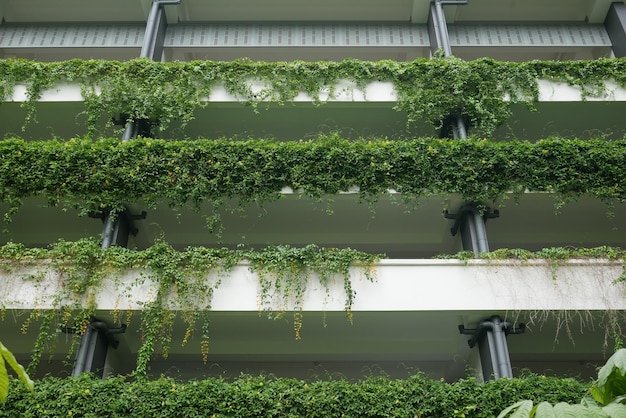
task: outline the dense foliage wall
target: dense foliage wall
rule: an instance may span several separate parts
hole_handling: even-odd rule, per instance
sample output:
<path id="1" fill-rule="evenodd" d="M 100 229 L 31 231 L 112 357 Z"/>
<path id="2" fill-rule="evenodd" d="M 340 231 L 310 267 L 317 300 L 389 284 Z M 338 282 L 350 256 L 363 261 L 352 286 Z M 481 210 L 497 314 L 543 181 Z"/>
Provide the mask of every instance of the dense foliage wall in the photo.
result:
<path id="1" fill-rule="evenodd" d="M 390 189 L 400 192 L 405 202 L 431 194 L 458 194 L 470 202 L 488 202 L 502 197 L 511 192 L 522 193 L 526 190 L 551 193 L 561 201 L 587 194 L 609 202 L 626 200 L 626 140 L 548 138 L 533 143 L 528 141 L 495 142 L 479 139 L 460 141 L 426 138 L 391 142 L 384 138 L 351 141 L 332 134 L 306 141 L 282 142 L 263 140 L 235 140 L 228 139 L 177 141 L 142 139 L 124 142 L 118 139 L 75 139 L 64 141 L 27 141 L 16 139 L 0 140 L 0 201 L 10 202 L 16 209 L 23 197 L 44 195 L 52 205 L 65 204 L 76 206 L 87 212 L 106 208 L 123 209 L 125 204 L 142 201 L 150 205 L 163 200 L 173 206 L 211 204 L 215 207 L 231 197 L 245 203 L 270 201 L 279 198 L 281 188 L 287 186 L 315 197 L 357 187 L 363 200 L 373 201 Z"/>
<path id="2" fill-rule="evenodd" d="M 371 378 L 355 383 L 339 380 L 308 382 L 291 379 L 274 379 L 266 377 L 242 377 L 232 382 L 216 379 L 182 383 L 166 378 L 139 383 L 120 377 L 103 381 L 91 379 L 87 376 L 76 379 L 47 378 L 36 382 L 34 394 L 30 392 L 15 380 L 6 403 L 0 407 L 0 417 L 186 417 L 437 417 L 494 417 L 508 405 L 521 399 L 552 402 L 577 402 L 586 392 L 589 386 L 571 379 L 555 378 L 533 375 L 517 379 L 506 379 L 480 384 L 469 378 L 450 383 L 429 379 L 421 374 L 402 380 L 390 380 L 386 378 Z"/>
<path id="3" fill-rule="evenodd" d="M 73 139 L 27 142 L 20 139 L 0 140 L 0 201 L 10 205 L 9 218 L 25 197 L 44 195 L 50 204 L 76 206 L 84 212 L 107 209 L 119 210 L 137 199 L 152 205 L 164 200 L 175 206 L 208 202 L 215 206 L 230 198 L 258 202 L 280 198 L 279 190 L 286 185 L 315 197 L 359 186 L 362 199 L 371 201 L 392 188 L 408 200 L 430 194 L 457 193 L 468 201 L 480 203 L 527 190 L 553 193 L 561 202 L 587 194 L 609 202 L 626 200 L 626 142 L 553 138 L 533 143 L 522 141 L 496 143 L 478 139 L 466 141 L 419 139 L 394 142 L 385 138 L 349 141 L 331 135 L 313 140 L 285 143 L 255 140 L 243 141 L 222 140 L 166 141 L 146 139 L 123 143 L 117 139 Z M 567 62 L 504 63 L 486 59 L 470 62 L 434 59 L 402 63 L 385 60 L 377 63 L 348 60 L 338 63 L 254 63 L 250 61 L 169 63 L 135 60 L 125 63 L 109 61 L 72 61 L 48 63 L 0 59 L 0 100 L 11 97 L 18 83 L 27 86 L 26 127 L 36 117 L 35 103 L 44 90 L 62 83 L 79 83 L 85 102 L 88 130 L 92 135 L 101 119 L 147 120 L 163 129 L 175 120 L 187 123 L 217 85 L 253 107 L 264 101 L 284 103 L 305 91 L 319 104 L 321 91 L 347 80 L 359 88 L 372 81 L 392 81 L 397 94 L 397 108 L 407 113 L 407 124 L 420 119 L 439 127 L 450 114 L 462 114 L 470 120 L 474 131 L 487 136 L 510 116 L 510 104 L 523 103 L 532 108 L 538 98 L 537 78 L 568 83 L 581 88 L 583 97 L 605 94 L 604 80 L 611 79 L 621 86 L 626 85 L 626 59 Z M 469 379 L 448 384 L 418 375 L 405 380 L 369 379 L 359 383 L 340 381 L 303 382 L 294 380 L 245 377 L 230 383 L 219 379 L 182 383 L 167 379 L 151 381 L 142 378 L 160 329 L 171 320 L 163 306 L 156 304 L 148 310 L 144 338 L 148 341 L 139 357 L 137 379 L 120 377 L 107 380 L 49 378 L 38 382 L 33 395 L 15 381 L 7 401 L 0 409 L 0 417 L 33 416 L 160 416 L 164 417 L 221 416 L 321 416 L 492 417 L 507 406 L 521 399 L 552 402 L 577 402 L 589 387 L 573 380 L 532 376 L 478 385 Z M 166 244 L 159 244 L 151 262 L 162 281 L 162 295 L 179 283 L 180 268 Z M 99 276 L 93 273 L 93 256 L 67 270 L 78 299 L 95 285 Z M 42 328 L 34 353 L 36 358 L 48 340 L 59 332 L 53 319 L 67 311 L 60 310 L 43 316 L 53 331 Z M 266 85 L 260 92 L 250 88 L 250 78 Z M 346 267 L 330 259 L 327 270 Z M 84 242 L 77 245 L 83 252 L 97 244 Z M 74 322 L 86 322 L 88 308 Z M 136 256 L 123 253 L 121 257 L 127 263 Z M 193 273 L 204 272 L 192 264 Z"/>

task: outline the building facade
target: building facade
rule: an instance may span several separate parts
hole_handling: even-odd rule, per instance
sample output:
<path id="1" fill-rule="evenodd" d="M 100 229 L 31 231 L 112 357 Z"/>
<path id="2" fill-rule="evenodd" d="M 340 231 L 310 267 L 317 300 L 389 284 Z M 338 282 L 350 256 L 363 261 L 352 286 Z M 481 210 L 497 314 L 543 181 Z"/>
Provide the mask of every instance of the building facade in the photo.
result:
<path id="1" fill-rule="evenodd" d="M 4 0 L 0 5 L 0 56 L 5 70 L 0 120 L 3 139 L 20 145 L 3 148 L 8 162 L 33 144 L 81 138 L 117 138 L 123 142 L 138 141 L 137 155 L 144 155 L 151 142 L 136 137 L 200 143 L 206 140 L 241 143 L 250 140 L 249 157 L 269 144 L 326 143 L 319 165 L 349 141 L 364 145 L 353 152 L 387 143 L 420 144 L 414 138 L 450 138 L 441 148 L 460 140 L 479 148 L 518 142 L 539 149 L 539 164 L 553 181 L 532 187 L 510 174 L 502 174 L 514 189 L 484 200 L 469 199 L 492 187 L 480 179 L 498 177 L 500 166 L 473 159 L 443 162 L 442 173 L 455 167 L 477 187 L 456 188 L 442 181 L 428 193 L 413 192 L 409 203 L 385 179 L 378 197 L 368 203 L 367 181 L 328 193 L 325 185 L 299 185 L 291 178 L 275 188 L 274 197 L 259 205 L 254 198 L 240 206 L 236 200 L 263 181 L 233 191 L 225 190 L 215 205 L 199 191 L 197 205 L 129 193 L 127 201 L 113 196 L 115 211 L 106 205 L 108 179 L 93 212 L 71 203 L 86 196 L 57 191 L 66 204 L 57 204 L 51 186 L 25 193 L 1 240 L 41 249 L 54 243 L 98 236 L 103 248 L 122 246 L 140 252 L 163 240 L 176 251 L 192 246 L 259 250 L 267 246 L 347 248 L 386 256 L 368 267 L 352 266 L 348 294 L 353 296 L 346 321 L 345 284 L 334 276 L 326 286 L 312 280 L 302 295 L 263 299 L 263 276 L 251 261 L 242 261 L 220 276 L 210 303 L 210 349 L 203 364 L 199 330 L 187 336 L 183 317 L 174 320 L 168 359 L 156 356 L 149 362 L 151 375 L 169 374 L 181 378 L 263 372 L 306 378 L 340 375 L 352 378 L 381 373 L 400 378 L 421 369 L 434 377 L 452 380 L 474 372 L 484 378 L 518 375 L 525 370 L 588 377 L 609 356 L 623 320 L 620 313 L 625 307 L 621 256 L 610 260 L 611 251 L 566 259 L 548 251 L 535 260 L 432 258 L 467 251 L 475 255 L 513 247 L 526 250 L 625 247 L 626 214 L 619 189 L 623 175 L 616 169 L 612 182 L 589 173 L 564 172 L 558 168 L 576 155 L 553 157 L 540 140 L 558 136 L 557 145 L 589 141 L 589 156 L 621 151 L 626 107 L 625 83 L 605 68 L 620 68 L 626 49 L 626 5 L 602 0 L 441 0 L 252 1 L 248 0 L 141 0 L 81 1 Z M 85 329 L 67 329 L 41 346 L 44 360 L 36 373 L 69 374 L 91 371 L 107 374 L 132 372 L 142 348 L 141 320 L 129 317 L 139 317 L 155 298 L 156 288 L 137 284 L 141 273 L 133 270 L 108 283 L 95 301 L 94 315 Z M 36 342 L 38 332 L 20 332 L 32 312 L 60 309 L 54 297 L 65 293 L 55 269 L 43 263 L 3 271 L 1 339 L 26 363 Z M 170 67 L 146 62 L 179 63 L 187 75 L 194 62 L 206 72 L 213 62 L 227 62 L 234 79 L 215 82 L 184 120 L 167 120 L 175 112 L 149 113 L 177 94 L 176 84 L 165 81 L 141 114 L 132 97 L 121 98 L 108 71 L 127 71 L 129 81 L 149 77 Z M 437 120 L 417 93 L 431 89 L 426 81 L 399 76 L 405 67 L 411 71 L 460 72 L 458 89 L 446 95 L 474 98 L 472 110 L 453 106 Z M 77 59 L 126 62 L 142 56 L 136 67 L 109 66 L 83 77 L 73 73 L 53 74 L 54 62 Z M 329 82 L 312 83 L 319 91 L 305 90 L 290 96 L 271 82 L 296 73 L 297 64 L 319 78 L 327 71 Z M 474 76 L 487 68 L 510 71 L 491 83 L 502 96 L 492 103 Z M 2 209 L 7 213 L 19 191 L 5 166 Z M 55 81 L 33 94 L 35 76 L 15 69 L 36 67 Z M 228 183 L 238 164 L 249 164 L 242 156 L 216 176 L 216 184 Z M 484 107 L 506 106 L 507 118 L 479 119 Z M 591 179 L 580 188 L 558 189 L 562 177 Z M 529 69 L 544 76 L 526 84 L 511 74 Z M 181 156 L 175 168 L 215 163 Z M 259 310 L 297 312 L 269 322 Z M 110 169 L 94 159 L 90 178 Z M 207 227 L 207 213 L 220 215 L 218 228 Z M 71 346 L 72 332 L 83 335 L 78 346 Z M 431 173 L 433 166 L 415 166 L 415 172 Z M 307 157 L 309 172 L 316 167 L 314 155 Z M 135 88 L 143 100 L 148 84 Z M 80 184 L 67 164 L 69 181 Z M 395 175 L 391 165 L 381 176 Z M 180 342 L 189 338 L 196 343 L 182 346 Z M 430 79 L 433 86 L 449 81 Z"/>

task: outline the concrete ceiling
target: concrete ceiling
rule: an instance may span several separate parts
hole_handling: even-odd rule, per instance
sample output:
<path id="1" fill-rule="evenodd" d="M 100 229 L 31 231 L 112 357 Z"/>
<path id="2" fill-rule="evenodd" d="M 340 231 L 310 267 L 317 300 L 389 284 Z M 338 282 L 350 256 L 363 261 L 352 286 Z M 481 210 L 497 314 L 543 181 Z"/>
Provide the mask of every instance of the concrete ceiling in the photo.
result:
<path id="1" fill-rule="evenodd" d="M 320 0 L 313 2 L 306 0 L 183 0 L 179 6 L 166 6 L 169 22 L 174 23 L 180 21 L 323 21 L 390 21 L 426 23 L 430 2 L 426 0 Z M 470 0 L 468 5 L 460 6 L 446 6 L 446 13 L 449 21 L 560 21 L 602 23 L 612 0 L 508 0 Z M 146 21 L 151 4 L 150 0 L 58 0 L 4 0 L 0 16 L 8 22 L 62 22 L 79 21 L 83 22 Z"/>

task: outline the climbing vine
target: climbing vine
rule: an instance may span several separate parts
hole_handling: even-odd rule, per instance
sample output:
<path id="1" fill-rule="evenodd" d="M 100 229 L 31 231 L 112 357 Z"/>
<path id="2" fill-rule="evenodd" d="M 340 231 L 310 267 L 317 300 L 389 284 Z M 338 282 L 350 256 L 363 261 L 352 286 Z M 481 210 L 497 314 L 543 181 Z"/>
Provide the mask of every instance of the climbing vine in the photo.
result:
<path id="1" fill-rule="evenodd" d="M 559 206 L 582 195 L 590 195 L 609 203 L 626 200 L 626 140 L 578 139 L 550 138 L 533 143 L 525 141 L 495 142 L 478 139 L 463 141 L 440 139 L 420 139 L 401 141 L 378 139 L 350 141 L 331 134 L 306 141 L 280 142 L 265 140 L 249 140 L 235 141 L 227 139 L 187 141 L 170 141 L 145 139 L 123 142 L 117 139 L 73 139 L 66 141 L 27 141 L 16 139 L 0 140 L 0 201 L 10 204 L 6 218 L 16 211 L 23 199 L 30 196 L 44 196 L 49 204 L 76 207 L 84 214 L 109 208 L 121 211 L 128 204 L 141 202 L 151 207 L 162 201 L 174 207 L 190 206 L 198 208 L 206 202 L 217 210 L 226 200 L 238 202 L 241 207 L 253 202 L 260 204 L 281 198 L 281 188 L 290 187 L 314 198 L 358 187 L 361 200 L 373 202 L 390 189 L 400 192 L 405 202 L 416 202 L 422 196 L 456 194 L 471 202 L 492 202 L 510 194 L 520 195 L 525 191 L 550 192 Z"/>
<path id="2" fill-rule="evenodd" d="M 470 251 L 463 251 L 456 254 L 447 254 L 435 256 L 436 258 L 445 259 L 453 259 L 468 260 L 477 258 L 487 260 L 518 260 L 525 262 L 532 260 L 544 260 L 550 265 L 552 278 L 556 281 L 558 269 L 570 260 L 577 259 L 602 259 L 622 262 L 622 274 L 614 282 L 626 282 L 626 251 L 620 248 L 607 246 L 601 246 L 592 248 L 564 247 L 547 247 L 537 251 L 533 251 L 517 248 L 502 248 L 489 252 L 481 253 L 477 255 Z"/>
<path id="3" fill-rule="evenodd" d="M 213 293 L 228 272 L 239 262 L 248 260 L 251 270 L 259 273 L 259 309 L 274 318 L 285 310 L 293 310 L 295 338 L 299 338 L 302 324 L 302 303 L 307 284 L 311 277 L 316 277 L 320 285 L 328 292 L 332 280 L 342 280 L 345 291 L 345 309 L 349 316 L 355 295 L 351 286 L 350 266 L 361 266 L 366 278 L 373 280 L 371 266 L 381 256 L 359 252 L 349 249 L 326 249 L 311 245 L 301 248 L 293 248 L 286 246 L 270 247 L 257 251 L 194 247 L 178 252 L 164 242 L 158 242 L 147 250 L 135 251 L 116 246 L 103 250 L 96 240 L 87 239 L 74 242 L 60 241 L 49 249 L 27 248 L 20 244 L 10 243 L 0 247 L 0 258 L 4 269 L 11 269 L 16 265 L 34 267 L 35 271 L 24 278 L 46 287 L 43 275 L 48 268 L 54 270 L 59 278 L 58 291 L 49 296 L 49 300 L 37 300 L 48 308 L 35 308 L 21 329 L 26 333 L 32 322 L 41 320 L 40 331 L 37 338 L 29 371 L 33 371 L 44 351 L 64 329 L 72 329 L 77 336 L 84 333 L 89 321 L 95 312 L 96 300 L 104 285 L 114 287 L 118 299 L 134 300 L 134 291 L 147 280 L 155 284 L 154 297 L 142 307 L 142 322 L 140 328 L 143 338 L 138 354 L 136 373 L 138 377 L 146 377 L 149 362 L 156 351 L 167 357 L 175 318 L 179 315 L 188 326 L 181 343 L 186 345 L 193 333 L 199 332 L 200 350 L 204 362 L 208 360 L 209 318 Z M 129 270 L 143 272 L 131 283 L 116 280 Z"/>
<path id="4" fill-rule="evenodd" d="M 46 89 L 62 83 L 80 84 L 83 95 L 89 135 L 93 135 L 100 120 L 104 119 L 108 125 L 122 116 L 128 120 L 149 120 L 163 129 L 173 121 L 179 121 L 184 125 L 194 118 L 194 110 L 206 104 L 205 100 L 217 86 L 224 86 L 228 92 L 256 109 L 261 102 L 268 101 L 284 104 L 303 92 L 311 96 L 315 103 L 322 103 L 323 92 L 328 90 L 333 97 L 338 82 L 347 81 L 360 88 L 373 81 L 388 81 L 393 83 L 397 94 L 397 109 L 407 112 L 407 123 L 422 119 L 439 128 L 450 114 L 462 115 L 468 118 L 475 132 L 488 135 L 509 117 L 511 104 L 520 103 L 533 107 L 538 98 L 537 78 L 564 82 L 581 88 L 584 97 L 605 94 L 605 80 L 611 80 L 622 86 L 626 85 L 626 59 L 603 59 L 588 61 L 534 61 L 519 63 L 501 62 L 486 58 L 471 61 L 449 58 L 445 59 L 420 59 L 410 62 L 384 61 L 372 62 L 349 59 L 339 62 L 255 62 L 243 59 L 230 62 L 197 61 L 164 63 L 141 59 L 126 62 L 91 60 L 73 60 L 47 63 L 17 59 L 0 59 L 0 99 L 10 98 L 17 84 L 26 85 L 28 100 L 24 104 L 27 110 L 25 126 L 35 118 L 35 103 Z M 250 81 L 258 82 L 262 87 L 254 88 Z"/>

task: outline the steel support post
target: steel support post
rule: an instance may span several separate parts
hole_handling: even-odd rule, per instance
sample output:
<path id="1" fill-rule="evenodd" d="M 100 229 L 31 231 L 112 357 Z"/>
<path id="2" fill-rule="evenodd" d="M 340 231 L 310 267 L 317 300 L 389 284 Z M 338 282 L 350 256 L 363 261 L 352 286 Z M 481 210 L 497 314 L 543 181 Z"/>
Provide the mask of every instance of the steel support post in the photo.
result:
<path id="1" fill-rule="evenodd" d="M 459 325 L 459 330 L 461 334 L 472 336 L 468 342 L 470 348 L 478 346 L 482 369 L 483 376 L 489 380 L 513 377 L 512 370 L 508 348 L 506 341 L 506 336 L 510 334 L 521 334 L 525 332 L 525 325 L 521 323 L 518 327 L 514 327 L 511 323 L 504 321 L 498 316 L 493 316 L 488 320 L 481 322 L 476 329 L 466 329 L 463 325 Z"/>
<path id="2" fill-rule="evenodd" d="M 430 4 L 430 10 L 427 24 L 430 42 L 431 57 L 437 56 L 441 51 L 445 57 L 451 56 L 451 51 L 449 41 L 448 32 L 442 5 L 440 1 L 436 1 Z"/>
<path id="3" fill-rule="evenodd" d="M 140 57 L 160 61 L 162 56 L 165 36 L 167 24 L 164 7 L 166 5 L 175 5 L 180 4 L 181 0 L 153 0 L 146 26 Z M 126 246 L 129 238 L 128 232 L 128 228 L 124 228 L 120 223 L 119 217 L 109 212 L 105 217 L 105 222 L 102 234 L 102 248 L 107 248 L 113 245 L 119 245 Z M 128 141 L 134 139 L 140 134 L 150 136 L 150 126 L 148 121 L 131 121 L 127 122 L 122 137 L 122 141 Z"/>
<path id="4" fill-rule="evenodd" d="M 72 377 L 77 377 L 81 374 L 86 372 L 93 373 L 102 378 L 104 371 L 104 367 L 109 346 L 117 349 L 119 342 L 113 338 L 113 335 L 124 333 L 126 329 L 126 325 L 116 328 L 111 328 L 104 322 L 96 320 L 92 320 L 88 325 L 81 339 L 72 373 Z"/>
<path id="5" fill-rule="evenodd" d="M 126 327 L 115 329 L 109 328 L 104 322 L 96 321 L 90 324 L 81 338 L 76 361 L 72 375 L 77 376 L 84 372 L 99 373 L 102 378 L 107 351 L 110 345 L 117 346 L 117 342 L 110 337 L 111 334 L 124 332 Z M 153 0 L 146 26 L 140 57 L 161 61 L 167 23 L 163 6 L 180 4 L 180 0 Z M 129 215 L 127 211 L 121 214 L 116 214 L 109 210 L 104 215 L 104 224 L 102 234 L 102 248 L 108 248 L 113 245 L 127 246 L 129 235 L 137 233 L 131 220 L 146 217 L 145 211 L 138 217 Z M 123 141 L 128 141 L 137 137 L 140 132 L 144 135 L 150 135 L 149 130 L 150 126 L 148 121 L 129 121 L 126 125 L 122 138 Z"/>
<path id="6" fill-rule="evenodd" d="M 451 214 L 444 210 L 444 218 L 456 220 L 450 231 L 454 237 L 460 231 L 464 251 L 473 251 L 476 255 L 490 251 L 487 238 L 486 229 L 486 220 L 499 217 L 499 211 L 488 208 L 480 209 L 475 204 L 467 204 L 460 207 L 456 214 Z"/>
<path id="7" fill-rule="evenodd" d="M 619 2 L 615 2 L 611 4 L 604 23 L 606 29 L 612 43 L 614 55 L 617 57 L 626 57 L 626 4 Z"/>
<path id="8" fill-rule="evenodd" d="M 431 4 L 428 22 L 428 28 L 430 39 L 431 55 L 436 56 L 438 51 L 442 51 L 445 58 L 450 57 L 452 55 L 445 15 L 443 9 L 443 5 L 458 5 L 467 4 L 467 0 L 462 1 L 442 0 L 436 0 Z M 449 127 L 455 139 L 467 139 L 467 128 L 462 115 L 455 115 L 452 122 Z M 444 121 L 444 124 L 449 122 Z"/>
<path id="9" fill-rule="evenodd" d="M 467 4 L 468 0 L 436 0 L 431 4 L 428 22 L 428 27 L 430 38 L 431 48 L 431 52 L 434 57 L 438 51 L 443 51 L 443 56 L 447 58 L 452 55 L 445 15 L 443 9 L 443 5 L 460 5 Z M 489 251 L 485 221 L 482 216 L 473 210 L 473 215 L 468 217 L 467 221 L 463 223 L 463 227 L 461 231 L 464 249 L 471 250 L 476 254 Z M 452 115 L 442 122 L 444 125 L 442 131 L 443 134 L 452 133 L 454 139 L 467 139 L 467 127 L 463 115 Z"/>

